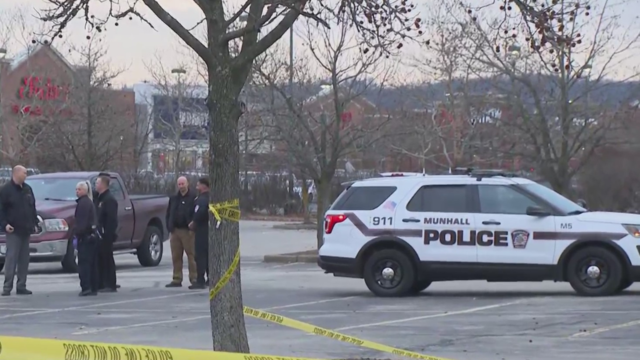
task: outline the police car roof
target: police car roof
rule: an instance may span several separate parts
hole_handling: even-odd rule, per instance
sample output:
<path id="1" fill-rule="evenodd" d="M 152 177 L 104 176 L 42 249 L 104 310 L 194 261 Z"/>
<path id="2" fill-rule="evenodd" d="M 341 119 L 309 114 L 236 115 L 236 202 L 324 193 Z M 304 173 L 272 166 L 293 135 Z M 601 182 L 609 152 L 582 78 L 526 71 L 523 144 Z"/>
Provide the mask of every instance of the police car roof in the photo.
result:
<path id="1" fill-rule="evenodd" d="M 389 185 L 401 183 L 420 182 L 425 182 L 433 184 L 472 184 L 478 182 L 478 177 L 466 175 L 425 175 L 423 176 L 403 176 L 381 177 L 364 179 L 354 182 L 352 186 L 377 186 L 381 184 Z M 487 184 L 526 184 L 535 183 L 535 182 L 525 178 L 496 176 L 492 176 L 490 177 L 481 177 L 480 182 Z"/>

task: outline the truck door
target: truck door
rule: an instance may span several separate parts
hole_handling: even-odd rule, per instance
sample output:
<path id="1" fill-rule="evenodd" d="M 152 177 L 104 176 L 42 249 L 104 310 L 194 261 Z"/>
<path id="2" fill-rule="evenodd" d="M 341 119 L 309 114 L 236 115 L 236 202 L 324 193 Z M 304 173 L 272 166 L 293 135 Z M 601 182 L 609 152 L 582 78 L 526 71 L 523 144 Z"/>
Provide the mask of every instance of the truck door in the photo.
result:
<path id="1" fill-rule="evenodd" d="M 111 193 L 118 202 L 118 231 L 117 229 L 118 238 L 114 244 L 114 249 L 130 248 L 132 240 L 135 223 L 134 213 L 131 201 L 125 193 L 122 185 L 119 179 L 115 177 L 111 177 L 110 186 L 109 188 Z"/>

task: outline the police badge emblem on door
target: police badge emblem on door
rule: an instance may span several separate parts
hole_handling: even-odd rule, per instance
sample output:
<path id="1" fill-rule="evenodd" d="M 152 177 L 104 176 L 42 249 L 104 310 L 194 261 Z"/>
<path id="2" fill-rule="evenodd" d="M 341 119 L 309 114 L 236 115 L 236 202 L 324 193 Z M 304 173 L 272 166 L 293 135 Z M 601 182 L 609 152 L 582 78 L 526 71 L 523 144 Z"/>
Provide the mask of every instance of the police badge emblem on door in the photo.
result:
<path id="1" fill-rule="evenodd" d="M 511 232 L 511 236 L 513 247 L 517 249 L 525 249 L 529 238 L 529 232 L 528 232 L 524 230 L 516 230 Z"/>

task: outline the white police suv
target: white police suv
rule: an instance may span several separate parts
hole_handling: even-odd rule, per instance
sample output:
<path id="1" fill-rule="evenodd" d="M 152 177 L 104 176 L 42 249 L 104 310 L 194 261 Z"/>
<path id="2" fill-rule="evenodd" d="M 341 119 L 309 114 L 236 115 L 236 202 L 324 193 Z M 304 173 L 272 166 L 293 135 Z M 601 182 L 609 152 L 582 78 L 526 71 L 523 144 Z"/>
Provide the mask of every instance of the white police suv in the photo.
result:
<path id="1" fill-rule="evenodd" d="M 319 252 L 318 264 L 326 272 L 337 276 L 363 278 L 370 291 L 379 296 L 401 296 L 423 291 L 434 281 L 483 280 L 495 282 L 530 281 L 568 281 L 578 294 L 590 296 L 610 295 L 622 291 L 640 278 L 640 215 L 608 212 L 591 212 L 550 189 L 533 181 L 497 171 L 482 171 L 469 169 L 461 175 L 423 175 L 395 176 L 367 179 L 353 183 L 339 196 L 325 215 L 324 242 Z"/>

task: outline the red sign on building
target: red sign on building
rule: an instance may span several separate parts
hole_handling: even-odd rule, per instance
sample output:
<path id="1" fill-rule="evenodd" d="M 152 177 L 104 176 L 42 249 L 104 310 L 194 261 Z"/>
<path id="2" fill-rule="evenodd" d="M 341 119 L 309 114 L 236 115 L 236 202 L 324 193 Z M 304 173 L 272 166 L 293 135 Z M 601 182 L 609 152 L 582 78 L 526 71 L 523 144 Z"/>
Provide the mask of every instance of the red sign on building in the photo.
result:
<path id="1" fill-rule="evenodd" d="M 18 100 L 36 100 L 46 102 L 59 100 L 65 103 L 68 99 L 70 90 L 68 86 L 55 85 L 50 78 L 46 78 L 35 76 L 28 76 L 23 78 L 22 83 L 18 91 L 17 96 Z M 16 114 L 36 116 L 61 114 L 70 115 L 70 110 L 57 110 L 54 108 L 43 109 L 41 106 L 33 104 L 12 104 L 12 111 Z"/>

